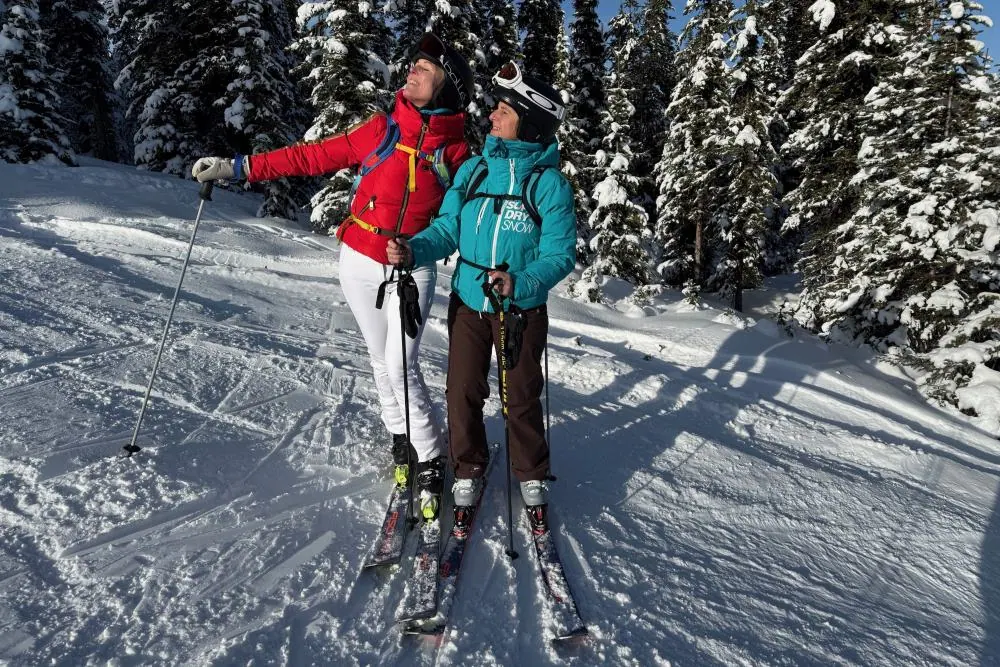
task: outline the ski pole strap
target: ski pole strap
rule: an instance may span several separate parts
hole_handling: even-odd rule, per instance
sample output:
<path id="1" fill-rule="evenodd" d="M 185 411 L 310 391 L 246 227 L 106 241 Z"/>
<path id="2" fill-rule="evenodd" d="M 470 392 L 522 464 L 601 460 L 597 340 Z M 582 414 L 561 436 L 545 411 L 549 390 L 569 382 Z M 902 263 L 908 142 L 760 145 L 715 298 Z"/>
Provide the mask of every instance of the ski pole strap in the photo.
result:
<path id="1" fill-rule="evenodd" d="M 415 339 L 423 322 L 419 301 L 419 289 L 409 270 L 400 271 L 400 275 L 397 288 L 399 300 L 400 316 L 406 335 L 412 339 Z"/>
<path id="2" fill-rule="evenodd" d="M 508 264 L 504 262 L 494 268 L 482 266 L 471 262 L 465 261 L 460 256 L 459 261 L 466 263 L 480 270 L 479 278 L 483 280 L 482 287 L 484 294 L 493 307 L 495 312 L 502 315 L 503 311 L 503 301 L 504 297 L 497 294 L 494 289 L 494 283 L 490 281 L 488 273 L 495 270 L 503 272 L 507 272 L 509 268 Z"/>
<path id="3" fill-rule="evenodd" d="M 395 274 L 396 270 L 394 266 L 391 272 L 390 271 L 389 277 L 380 284 L 377 293 L 376 302 L 375 304 L 377 309 L 381 309 L 383 305 L 387 286 L 395 281 Z"/>

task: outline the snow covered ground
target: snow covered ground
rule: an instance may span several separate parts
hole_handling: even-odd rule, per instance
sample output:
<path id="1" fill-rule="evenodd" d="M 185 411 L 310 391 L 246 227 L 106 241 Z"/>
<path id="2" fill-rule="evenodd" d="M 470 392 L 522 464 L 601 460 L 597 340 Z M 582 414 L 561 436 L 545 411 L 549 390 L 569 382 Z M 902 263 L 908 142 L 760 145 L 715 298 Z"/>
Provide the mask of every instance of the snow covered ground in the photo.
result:
<path id="1" fill-rule="evenodd" d="M 83 167 L 0 166 L 0 663 L 66 665 L 1000 665 L 1000 444 L 962 418 L 926 404 L 906 380 L 852 350 L 831 348 L 807 336 L 790 337 L 767 319 L 742 319 L 713 308 L 695 310 L 670 294 L 639 314 L 553 297 L 550 366 L 557 542 L 592 637 L 584 644 L 556 650 L 549 645 L 525 526 L 518 520 L 514 539 L 522 557 L 511 563 L 504 554 L 507 535 L 503 467 L 495 467 L 461 582 L 452 625 L 439 646 L 401 636 L 392 624 L 406 572 L 359 571 L 389 493 L 388 457 L 361 338 L 341 293 L 334 242 L 281 221 L 256 219 L 254 199 L 220 191 L 207 206 L 134 459 L 115 458 L 129 441 L 192 228 L 198 188 L 190 182 L 89 160 Z M 421 357 L 428 382 L 442 403 L 446 365 L 445 300 L 450 267 L 444 267 Z M 489 431 L 503 437 L 498 403 L 491 398 Z"/>

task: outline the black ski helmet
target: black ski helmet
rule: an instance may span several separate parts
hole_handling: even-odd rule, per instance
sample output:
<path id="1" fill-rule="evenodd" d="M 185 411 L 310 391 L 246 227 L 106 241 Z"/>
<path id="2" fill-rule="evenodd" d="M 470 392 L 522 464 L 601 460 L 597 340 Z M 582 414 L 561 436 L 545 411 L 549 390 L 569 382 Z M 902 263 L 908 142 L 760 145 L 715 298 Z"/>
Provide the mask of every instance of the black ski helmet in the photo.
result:
<path id="1" fill-rule="evenodd" d="M 511 106 L 518 115 L 517 139 L 529 142 L 544 143 L 552 140 L 565 114 L 565 110 L 559 93 L 551 86 L 532 76 L 524 74 L 514 62 L 508 62 L 493 78 L 494 87 L 491 94 L 498 101 L 502 101 Z"/>
<path id="2" fill-rule="evenodd" d="M 415 47 L 411 61 L 423 58 L 442 68 L 445 74 L 444 82 L 432 100 L 432 104 L 457 112 L 463 111 L 472 100 L 474 92 L 474 75 L 469 63 L 456 50 L 432 33 L 428 32 L 424 34 Z"/>

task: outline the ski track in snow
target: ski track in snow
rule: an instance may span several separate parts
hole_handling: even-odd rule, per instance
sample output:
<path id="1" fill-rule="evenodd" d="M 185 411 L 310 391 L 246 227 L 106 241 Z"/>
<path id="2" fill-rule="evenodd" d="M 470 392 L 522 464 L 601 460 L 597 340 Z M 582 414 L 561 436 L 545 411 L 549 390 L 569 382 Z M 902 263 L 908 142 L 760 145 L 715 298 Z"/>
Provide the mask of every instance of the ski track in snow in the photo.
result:
<path id="1" fill-rule="evenodd" d="M 1000 445 L 960 417 L 927 405 L 904 382 L 880 373 L 869 358 L 806 338 L 789 338 L 774 324 L 663 298 L 641 318 L 553 296 L 549 344 L 555 541 L 591 637 L 575 645 L 553 648 L 540 621 L 549 615 L 523 513 L 515 506 L 515 561 L 504 555 L 509 533 L 503 465 L 495 466 L 462 571 L 451 622 L 440 642 L 401 636 L 393 624 L 408 563 L 387 572 L 360 571 L 389 493 L 389 458 L 362 339 L 340 291 L 335 242 L 280 221 L 254 219 L 255 200 L 218 190 L 205 212 L 138 442 L 144 449 L 131 459 L 117 458 L 132 432 L 191 231 L 198 188 L 178 179 L 89 160 L 79 169 L 0 165 L 0 585 L 0 660 L 13 665 L 515 665 L 1000 665 L 1000 509 L 997 504 Z M 447 266 L 443 266 L 421 353 L 426 379 L 439 406 L 445 401 Z M 504 434 L 495 394 L 486 403 L 491 437 Z"/>

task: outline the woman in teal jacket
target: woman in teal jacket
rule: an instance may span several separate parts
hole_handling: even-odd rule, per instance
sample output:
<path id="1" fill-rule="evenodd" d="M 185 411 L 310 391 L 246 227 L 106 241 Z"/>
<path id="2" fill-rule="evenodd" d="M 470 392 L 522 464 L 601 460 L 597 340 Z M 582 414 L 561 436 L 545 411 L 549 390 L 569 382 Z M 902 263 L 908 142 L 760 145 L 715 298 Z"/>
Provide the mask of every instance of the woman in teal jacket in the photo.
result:
<path id="1" fill-rule="evenodd" d="M 468 159 L 460 168 L 436 218 L 427 229 L 408 240 L 396 239 L 387 248 L 389 261 L 400 266 L 421 265 L 459 253 L 459 259 L 453 275 L 448 317 L 449 355 L 447 390 L 450 452 L 455 471 L 454 499 L 457 523 L 478 498 L 489 454 L 482 409 L 489 392 L 488 377 L 490 361 L 500 338 L 498 306 L 504 310 L 508 334 L 523 325 L 517 362 L 507 364 L 506 402 L 512 470 L 519 481 L 525 505 L 544 522 L 549 461 L 540 396 L 545 383 L 541 365 L 548 327 L 546 304 L 549 290 L 570 273 L 575 264 L 576 220 L 572 188 L 559 171 L 559 151 L 554 137 L 564 113 L 557 91 L 535 78 L 522 74 L 512 62 L 495 75 L 493 95 L 499 102 L 490 119 L 492 126 L 481 157 Z"/>

